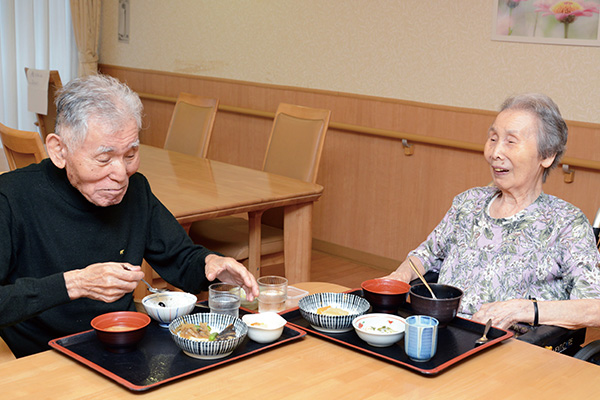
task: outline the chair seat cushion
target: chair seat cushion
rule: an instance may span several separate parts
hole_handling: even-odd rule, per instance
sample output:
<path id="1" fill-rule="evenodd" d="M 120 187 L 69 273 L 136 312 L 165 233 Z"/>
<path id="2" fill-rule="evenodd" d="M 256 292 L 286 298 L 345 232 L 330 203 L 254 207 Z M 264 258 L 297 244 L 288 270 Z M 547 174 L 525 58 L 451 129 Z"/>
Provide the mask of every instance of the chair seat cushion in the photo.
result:
<path id="1" fill-rule="evenodd" d="M 189 234 L 194 243 L 200 244 L 208 249 L 238 260 L 244 260 L 248 258 L 248 221 L 242 218 L 228 217 L 195 222 L 191 226 Z M 261 255 L 283 252 L 283 231 L 263 224 L 261 227 L 262 238 L 261 249 Z"/>

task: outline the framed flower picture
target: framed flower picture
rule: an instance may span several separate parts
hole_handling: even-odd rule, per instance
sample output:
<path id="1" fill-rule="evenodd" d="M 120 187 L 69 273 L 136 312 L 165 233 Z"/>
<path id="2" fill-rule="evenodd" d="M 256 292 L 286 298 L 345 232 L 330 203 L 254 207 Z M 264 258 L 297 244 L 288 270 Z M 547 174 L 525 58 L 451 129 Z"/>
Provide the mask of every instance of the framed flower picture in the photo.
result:
<path id="1" fill-rule="evenodd" d="M 600 46 L 600 31 L 599 27 L 600 15 L 600 0 L 559 1 L 555 0 L 495 0 L 493 11 L 492 40 L 538 43 L 589 46 Z"/>

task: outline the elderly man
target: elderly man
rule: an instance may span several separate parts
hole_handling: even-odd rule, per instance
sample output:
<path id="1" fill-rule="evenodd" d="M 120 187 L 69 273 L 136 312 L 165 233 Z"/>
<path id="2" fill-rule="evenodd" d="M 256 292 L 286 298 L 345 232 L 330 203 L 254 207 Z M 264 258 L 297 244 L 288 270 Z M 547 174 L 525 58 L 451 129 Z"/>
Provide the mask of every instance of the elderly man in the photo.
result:
<path id="1" fill-rule="evenodd" d="M 166 281 L 186 291 L 197 293 L 206 289 L 210 281 L 217 279 L 242 285 L 251 299 L 258 294 L 256 281 L 243 265 L 230 258 L 224 258 L 192 242 L 177 221 L 153 194 L 145 177 L 136 172 L 139 165 L 139 139 L 142 105 L 137 95 L 112 77 L 95 76 L 70 81 L 57 98 L 57 119 L 56 134 L 47 135 L 46 144 L 50 159 L 0 176 L 0 325 L 0 334 L 17 358 L 48 349 L 48 340 L 88 329 L 92 318 L 106 312 L 118 310 L 135 310 L 132 292 L 143 277 L 139 266 L 145 258 Z"/>

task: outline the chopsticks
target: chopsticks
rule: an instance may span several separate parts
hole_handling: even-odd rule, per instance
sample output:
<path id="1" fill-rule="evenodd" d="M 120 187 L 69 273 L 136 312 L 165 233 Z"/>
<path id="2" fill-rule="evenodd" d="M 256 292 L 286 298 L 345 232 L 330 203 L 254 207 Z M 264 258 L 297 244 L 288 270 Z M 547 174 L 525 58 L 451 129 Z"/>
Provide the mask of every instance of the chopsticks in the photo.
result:
<path id="1" fill-rule="evenodd" d="M 437 298 L 429 285 L 422 274 L 419 271 L 413 263 L 411 259 L 409 257 L 408 259 L 409 263 L 414 272 L 417 274 L 420 279 L 424 284 L 427 288 L 431 294 L 433 299 L 437 299 Z"/>

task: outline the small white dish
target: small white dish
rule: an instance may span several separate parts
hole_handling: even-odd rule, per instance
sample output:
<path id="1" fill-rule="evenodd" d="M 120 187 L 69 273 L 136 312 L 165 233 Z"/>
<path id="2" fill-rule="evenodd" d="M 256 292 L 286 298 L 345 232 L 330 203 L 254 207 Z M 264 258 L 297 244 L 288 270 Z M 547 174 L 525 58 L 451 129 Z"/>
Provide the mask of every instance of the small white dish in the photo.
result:
<path id="1" fill-rule="evenodd" d="M 366 314 L 358 317 L 353 320 L 352 324 L 358 336 L 370 345 L 376 347 L 387 347 L 392 345 L 402 339 L 405 333 L 406 325 L 405 319 L 393 314 L 373 313 L 375 314 Z"/>
<path id="2" fill-rule="evenodd" d="M 161 293 L 151 294 L 142 298 L 142 304 L 147 314 L 154 319 L 159 322 L 159 327 L 168 328 L 170 322 L 183 315 L 187 315 L 194 309 L 195 305 L 198 300 L 196 296 L 190 293 L 175 291 L 171 291 Z"/>
<path id="3" fill-rule="evenodd" d="M 264 312 L 266 313 L 250 314 L 243 315 L 242 320 L 248 327 L 248 337 L 252 340 L 258 343 L 270 343 L 275 341 L 282 335 L 284 327 L 287 322 L 285 319 L 275 312 Z"/>

